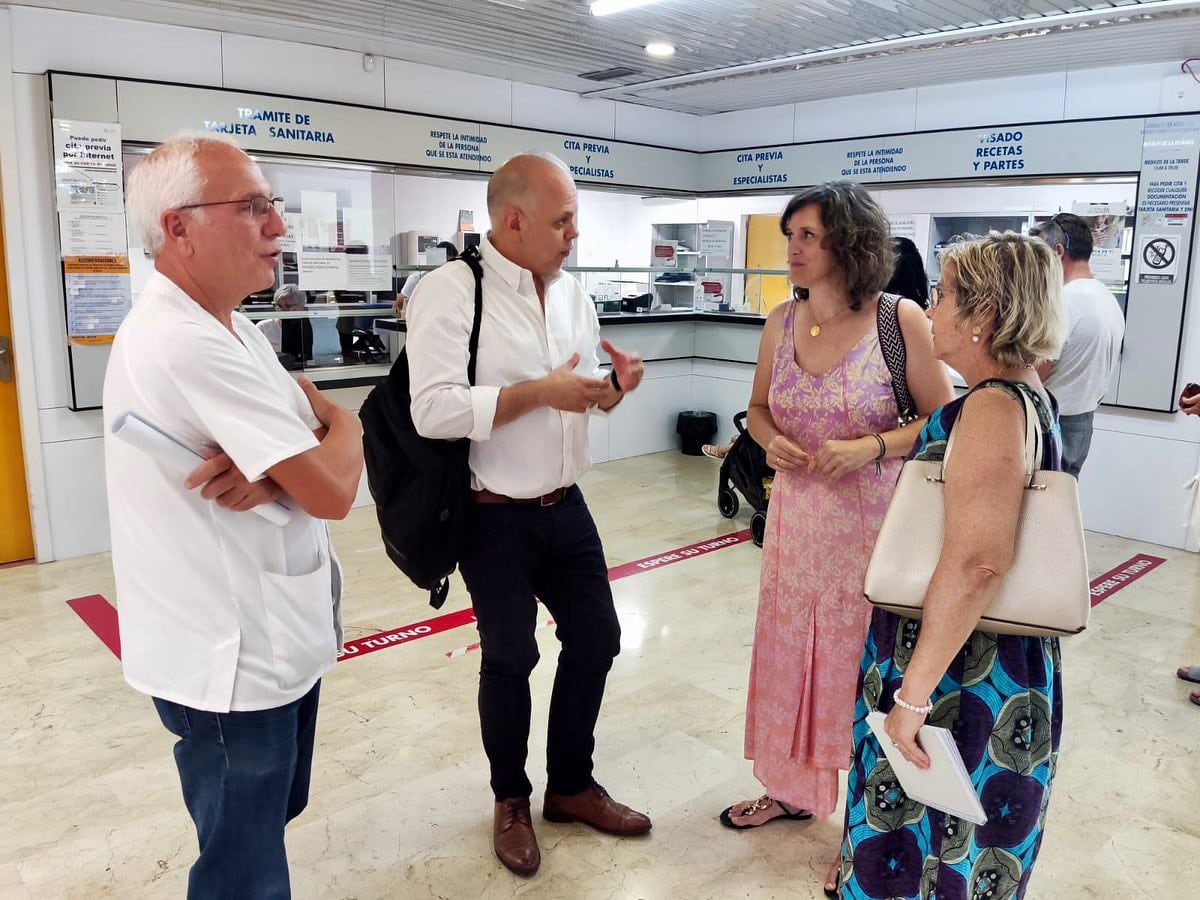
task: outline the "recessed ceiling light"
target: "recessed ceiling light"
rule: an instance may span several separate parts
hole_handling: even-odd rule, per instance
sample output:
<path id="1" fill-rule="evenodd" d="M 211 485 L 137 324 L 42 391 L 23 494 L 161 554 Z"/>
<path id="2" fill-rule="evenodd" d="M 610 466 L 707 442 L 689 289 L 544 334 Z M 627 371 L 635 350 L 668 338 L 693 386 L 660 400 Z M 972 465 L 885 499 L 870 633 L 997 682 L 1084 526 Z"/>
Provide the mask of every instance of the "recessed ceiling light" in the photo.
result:
<path id="1" fill-rule="evenodd" d="M 590 6 L 592 16 L 600 16 L 613 14 L 659 2 L 661 0 L 593 0 Z"/>
<path id="2" fill-rule="evenodd" d="M 652 42 L 645 45 L 645 52 L 649 55 L 655 57 L 669 57 L 674 55 L 676 51 L 675 45 L 665 42 Z"/>

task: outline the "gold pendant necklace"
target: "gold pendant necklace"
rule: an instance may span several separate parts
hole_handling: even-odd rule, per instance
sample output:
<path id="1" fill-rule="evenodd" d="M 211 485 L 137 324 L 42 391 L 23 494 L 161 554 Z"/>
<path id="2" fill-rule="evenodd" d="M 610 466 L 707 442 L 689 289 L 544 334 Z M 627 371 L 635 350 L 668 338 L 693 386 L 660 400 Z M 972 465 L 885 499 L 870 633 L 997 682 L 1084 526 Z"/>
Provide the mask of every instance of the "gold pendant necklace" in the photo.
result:
<path id="1" fill-rule="evenodd" d="M 815 314 L 810 313 L 816 323 L 812 325 L 809 330 L 810 335 L 815 338 L 821 335 L 823 325 L 827 324 L 832 321 L 852 311 L 851 309 L 847 308 L 833 315 L 822 322 L 816 320 Z"/>

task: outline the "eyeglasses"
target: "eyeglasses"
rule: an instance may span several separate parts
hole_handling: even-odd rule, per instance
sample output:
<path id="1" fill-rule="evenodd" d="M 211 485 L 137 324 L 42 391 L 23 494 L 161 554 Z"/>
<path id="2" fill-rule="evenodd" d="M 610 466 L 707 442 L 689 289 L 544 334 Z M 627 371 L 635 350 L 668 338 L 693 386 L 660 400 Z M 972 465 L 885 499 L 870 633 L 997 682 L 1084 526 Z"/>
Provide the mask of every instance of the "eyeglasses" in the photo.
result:
<path id="1" fill-rule="evenodd" d="M 252 197 L 235 200 L 206 202 L 175 207 L 179 210 L 183 210 L 225 205 L 243 204 L 247 212 L 255 219 L 261 220 L 268 217 L 272 209 L 282 216 L 285 208 L 285 200 L 281 197 L 270 198 L 262 195 L 257 195 Z"/>
<path id="2" fill-rule="evenodd" d="M 929 309 L 934 309 L 942 300 L 944 296 L 953 295 L 955 291 L 946 289 L 937 284 L 931 287 Z"/>

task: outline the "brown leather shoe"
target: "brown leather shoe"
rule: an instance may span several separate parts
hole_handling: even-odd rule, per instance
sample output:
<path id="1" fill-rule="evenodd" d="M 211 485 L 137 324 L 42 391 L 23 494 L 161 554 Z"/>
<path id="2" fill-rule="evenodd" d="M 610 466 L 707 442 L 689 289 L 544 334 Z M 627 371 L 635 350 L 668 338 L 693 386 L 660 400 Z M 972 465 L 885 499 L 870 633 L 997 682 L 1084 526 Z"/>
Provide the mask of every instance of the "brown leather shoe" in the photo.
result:
<path id="1" fill-rule="evenodd" d="M 603 832 L 620 836 L 632 836 L 644 834 L 651 830 L 652 822 L 647 816 L 613 800 L 602 786 L 594 782 L 589 788 L 578 794 L 568 796 L 553 794 L 547 791 L 544 798 L 543 817 L 548 821 L 558 823 L 581 822 Z"/>
<path id="2" fill-rule="evenodd" d="M 519 797 L 496 802 L 494 810 L 494 848 L 496 855 L 509 870 L 521 876 L 532 876 L 538 869 L 541 861 L 540 852 L 532 825 L 529 798 Z"/>

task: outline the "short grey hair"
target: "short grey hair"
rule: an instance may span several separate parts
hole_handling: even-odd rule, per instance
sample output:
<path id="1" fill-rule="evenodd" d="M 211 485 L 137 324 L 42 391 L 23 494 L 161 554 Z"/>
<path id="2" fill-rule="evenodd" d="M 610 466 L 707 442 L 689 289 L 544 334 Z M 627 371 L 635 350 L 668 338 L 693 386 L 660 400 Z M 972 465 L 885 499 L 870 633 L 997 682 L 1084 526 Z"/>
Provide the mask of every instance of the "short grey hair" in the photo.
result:
<path id="1" fill-rule="evenodd" d="M 289 284 L 281 285 L 275 292 L 273 300 L 275 308 L 282 311 L 304 307 L 306 303 L 305 297 L 296 284 Z"/>
<path id="2" fill-rule="evenodd" d="M 206 149 L 216 145 L 237 147 L 236 142 L 222 135 L 206 133 L 188 133 L 171 137 L 135 165 L 129 175 L 126 187 L 126 210 L 135 234 L 139 235 L 147 255 L 154 259 L 162 249 L 165 238 L 161 223 L 163 212 L 200 202 L 204 183 L 196 158 Z M 203 215 L 203 210 L 196 210 L 197 215 Z"/>
<path id="3" fill-rule="evenodd" d="M 497 219 L 504 206 L 514 203 L 528 192 L 530 171 L 537 162 L 551 165 L 557 168 L 574 184 L 574 179 L 569 167 L 560 158 L 548 152 L 523 152 L 508 159 L 493 174 L 488 183 L 487 196 L 487 206 L 490 218 Z"/>

